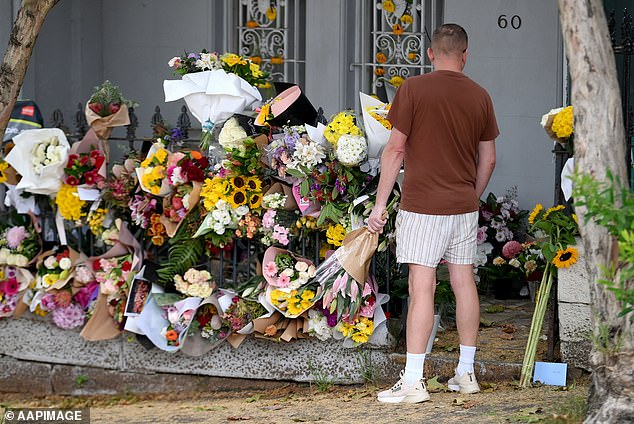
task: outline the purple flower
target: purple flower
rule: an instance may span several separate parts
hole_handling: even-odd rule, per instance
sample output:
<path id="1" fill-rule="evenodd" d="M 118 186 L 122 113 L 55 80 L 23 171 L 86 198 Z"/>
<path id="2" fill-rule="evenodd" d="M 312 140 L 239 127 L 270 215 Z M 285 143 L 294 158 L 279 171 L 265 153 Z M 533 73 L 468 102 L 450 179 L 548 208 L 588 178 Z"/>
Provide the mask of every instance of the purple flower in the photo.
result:
<path id="1" fill-rule="evenodd" d="M 310 188 L 311 191 L 316 191 L 321 190 L 321 185 L 319 184 L 312 184 Z"/>
<path id="2" fill-rule="evenodd" d="M 97 296 L 98 295 L 99 283 L 95 281 L 91 281 L 87 286 L 80 288 L 78 292 L 74 295 L 74 299 L 83 309 L 87 309 L 88 307 Z"/>
<path id="3" fill-rule="evenodd" d="M 189 53 L 187 57 L 189 59 L 194 59 L 198 60 L 200 58 L 199 54 L 193 53 Z"/>
<path id="4" fill-rule="evenodd" d="M 75 328 L 84 324 L 85 317 L 85 313 L 80 305 L 71 303 L 68 307 L 64 308 L 59 308 L 55 309 L 52 313 L 52 318 L 54 323 L 59 327 L 65 329 L 70 329 Z"/>
<path id="5" fill-rule="evenodd" d="M 340 194 L 344 194 L 346 190 L 346 187 L 344 182 L 343 184 L 339 178 L 338 177 L 337 180 L 335 182 L 335 187 L 338 191 Z"/>
<path id="6" fill-rule="evenodd" d="M 171 129 L 170 139 L 173 141 L 178 141 L 183 139 L 184 138 L 184 134 L 183 133 L 179 127 L 176 127 Z"/>
<path id="7" fill-rule="evenodd" d="M 25 229 L 22 225 L 18 227 L 14 227 L 8 230 L 6 237 L 9 248 L 13 249 L 17 249 L 20 245 L 22 241 L 26 238 L 27 234 Z"/>

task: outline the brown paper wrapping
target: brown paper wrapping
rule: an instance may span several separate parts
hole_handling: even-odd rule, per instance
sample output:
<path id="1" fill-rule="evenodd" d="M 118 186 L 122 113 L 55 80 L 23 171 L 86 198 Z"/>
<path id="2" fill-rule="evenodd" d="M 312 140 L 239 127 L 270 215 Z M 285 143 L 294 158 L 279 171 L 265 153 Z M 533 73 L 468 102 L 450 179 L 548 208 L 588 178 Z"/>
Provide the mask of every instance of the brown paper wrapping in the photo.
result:
<path id="1" fill-rule="evenodd" d="M 289 342 L 294 339 L 298 339 L 309 338 L 307 315 L 305 313 L 296 318 L 285 318 L 280 312 L 276 312 L 269 317 L 265 318 L 259 318 L 253 321 L 254 325 L 254 334 L 256 338 L 273 339 L 283 340 Z M 275 335 L 266 335 L 267 328 L 271 328 L 272 326 L 276 331 Z"/>
<path id="2" fill-rule="evenodd" d="M 111 339 L 119 335 L 121 331 L 119 327 L 114 321 L 108 310 L 107 296 L 100 292 L 93 314 L 84 327 L 80 334 L 84 339 L 91 341 L 104 340 Z M 92 267 L 93 262 L 102 258 L 110 258 L 125 255 L 129 253 L 133 253 L 132 269 L 138 271 L 141 266 L 143 252 L 139 243 L 130 232 L 126 223 L 123 223 L 120 229 L 119 243 L 115 244 L 112 248 L 102 255 L 95 257 L 89 258 L 85 261 L 89 267 Z"/>
<path id="3" fill-rule="evenodd" d="M 202 182 L 192 182 L 193 187 L 188 199 L 187 215 L 194 207 L 198 203 L 200 199 L 200 195 L 202 188 Z M 161 214 L 160 221 L 165 227 L 167 234 L 170 238 L 174 236 L 180 227 L 182 223 L 185 219 L 185 217 L 178 223 L 172 221 L 167 217 Z M 163 201 L 164 204 L 171 201 L 172 195 L 165 197 Z"/>
<path id="4" fill-rule="evenodd" d="M 91 110 L 88 106 L 88 101 L 85 108 L 86 118 L 88 123 L 94 130 L 98 137 L 103 140 L 107 140 L 110 136 L 113 127 L 128 125 L 130 124 L 127 105 L 122 104 L 120 109 L 114 114 L 104 117 L 102 117 Z"/>
<path id="5" fill-rule="evenodd" d="M 265 193 L 265 196 L 270 194 L 281 193 L 287 196 L 286 201 L 282 208 L 282 209 L 291 211 L 298 210 L 298 207 L 292 192 L 292 187 L 288 185 L 279 182 L 275 182 Z"/>
<path id="6" fill-rule="evenodd" d="M 349 232 L 345 237 L 341 247 L 336 250 L 337 259 L 346 272 L 358 282 L 364 283 L 367 278 L 372 257 L 378 245 L 378 233 L 370 233 L 366 227 L 363 227 Z"/>

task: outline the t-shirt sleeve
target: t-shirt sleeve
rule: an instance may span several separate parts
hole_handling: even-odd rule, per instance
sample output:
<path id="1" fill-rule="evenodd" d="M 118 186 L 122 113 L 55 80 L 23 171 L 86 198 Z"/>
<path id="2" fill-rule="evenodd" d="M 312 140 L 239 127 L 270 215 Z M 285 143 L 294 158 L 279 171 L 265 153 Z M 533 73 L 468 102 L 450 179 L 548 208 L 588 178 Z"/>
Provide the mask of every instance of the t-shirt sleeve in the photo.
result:
<path id="1" fill-rule="evenodd" d="M 408 136 L 411 129 L 411 125 L 413 109 L 412 105 L 410 101 L 409 91 L 407 79 L 398 89 L 391 105 L 387 118 L 390 123 L 402 133 Z"/>
<path id="2" fill-rule="evenodd" d="M 492 102 L 490 96 L 486 93 L 486 116 L 487 114 L 486 123 L 484 129 L 479 139 L 482 141 L 494 140 L 499 135 L 499 131 Z"/>

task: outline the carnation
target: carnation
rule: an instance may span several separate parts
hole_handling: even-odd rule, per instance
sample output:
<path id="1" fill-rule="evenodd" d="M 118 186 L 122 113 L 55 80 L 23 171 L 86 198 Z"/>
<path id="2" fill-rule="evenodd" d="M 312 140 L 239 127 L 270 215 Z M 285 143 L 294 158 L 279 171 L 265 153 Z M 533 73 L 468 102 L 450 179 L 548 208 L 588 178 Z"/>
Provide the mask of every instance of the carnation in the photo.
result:
<path id="1" fill-rule="evenodd" d="M 312 334 L 320 340 L 324 341 L 330 339 L 332 336 L 332 332 L 331 328 L 328 324 L 327 318 L 321 313 L 311 308 L 308 312 L 309 313 L 308 330 Z"/>
<path id="2" fill-rule="evenodd" d="M 27 237 L 27 233 L 24 226 L 20 226 L 18 227 L 14 227 L 8 230 L 6 237 L 8 246 L 12 249 L 17 249 L 20 245 L 23 240 Z"/>

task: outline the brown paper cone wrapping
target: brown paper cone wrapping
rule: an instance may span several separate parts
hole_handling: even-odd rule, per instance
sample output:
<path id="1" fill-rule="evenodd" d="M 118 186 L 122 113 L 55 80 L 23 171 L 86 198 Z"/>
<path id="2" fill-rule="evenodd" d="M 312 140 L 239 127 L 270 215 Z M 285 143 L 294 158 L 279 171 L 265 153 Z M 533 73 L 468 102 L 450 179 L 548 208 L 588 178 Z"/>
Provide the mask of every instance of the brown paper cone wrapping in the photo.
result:
<path id="1" fill-rule="evenodd" d="M 92 316 L 83 328 L 80 334 L 85 340 L 92 341 L 107 340 L 117 337 L 121 332 L 108 311 L 107 296 L 103 294 L 99 294 L 96 302 L 97 302 Z"/>
<path id="2" fill-rule="evenodd" d="M 192 182 L 193 187 L 188 199 L 188 211 L 186 215 L 190 212 L 199 201 L 202 188 L 202 182 Z M 174 236 L 180 227 L 182 223 L 185 219 L 185 217 L 178 223 L 172 221 L 164 215 L 161 214 L 160 221 L 165 227 L 167 234 L 170 238 Z M 169 197 L 164 198 L 164 204 L 167 202 L 171 202 L 171 196 L 167 196 Z"/>
<path id="3" fill-rule="evenodd" d="M 361 228 L 350 232 L 345 236 L 342 246 L 335 253 L 339 262 L 347 273 L 358 282 L 362 283 L 366 281 L 368 274 L 371 261 L 378 244 L 378 233 L 370 233 L 366 227 Z"/>
<path id="4" fill-rule="evenodd" d="M 88 123 L 94 130 L 96 134 L 100 139 L 105 140 L 109 138 L 112 131 L 112 127 L 128 125 L 130 124 L 127 105 L 122 104 L 120 109 L 114 114 L 105 117 L 101 117 L 90 109 L 87 102 L 85 109 L 86 118 Z"/>
<path id="5" fill-rule="evenodd" d="M 286 201 L 282 208 L 282 209 L 291 211 L 299 209 L 292 192 L 292 187 L 285 184 L 279 182 L 275 182 L 265 193 L 265 196 L 270 194 L 281 193 L 287 196 Z"/>
<path id="6" fill-rule="evenodd" d="M 237 349 L 246 338 L 248 336 L 244 334 L 232 333 L 227 337 L 227 341 L 232 347 Z"/>

